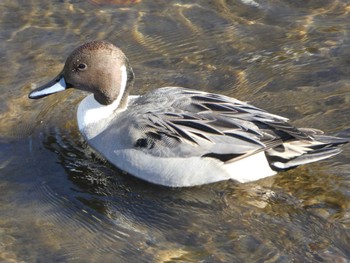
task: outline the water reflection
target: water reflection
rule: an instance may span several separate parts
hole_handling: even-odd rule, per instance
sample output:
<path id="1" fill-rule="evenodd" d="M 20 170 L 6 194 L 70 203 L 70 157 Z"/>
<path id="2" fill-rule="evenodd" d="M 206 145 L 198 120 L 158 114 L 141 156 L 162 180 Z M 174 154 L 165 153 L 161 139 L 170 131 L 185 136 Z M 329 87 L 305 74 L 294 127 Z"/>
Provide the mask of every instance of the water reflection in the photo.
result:
<path id="1" fill-rule="evenodd" d="M 171 189 L 152 185 L 131 177 L 107 163 L 85 145 L 76 128 L 75 110 L 83 94 L 76 92 L 55 95 L 38 102 L 28 101 L 27 94 L 35 83 L 43 83 L 58 73 L 67 54 L 82 42 L 93 39 L 107 39 L 117 44 L 125 51 L 135 71 L 137 80 L 134 93 L 140 93 L 164 85 L 176 85 L 230 95 L 290 118 L 296 126 L 318 128 L 330 133 L 341 133 L 349 137 L 349 27 L 348 18 L 350 10 L 347 1 L 310 1 L 306 3 L 298 1 L 191 1 L 133 1 L 139 3 L 121 4 L 116 1 L 53 1 L 36 0 L 24 1 L 4 0 L 0 4 L 2 32 L 0 46 L 1 61 L 0 132 L 0 259 L 4 261 L 89 262 L 93 261 L 128 262 L 164 262 L 177 260 L 183 262 L 308 262 L 327 261 L 344 262 L 350 259 L 349 241 L 350 211 L 349 148 L 333 159 L 292 170 L 254 184 L 238 185 L 231 181 L 187 189 Z"/>

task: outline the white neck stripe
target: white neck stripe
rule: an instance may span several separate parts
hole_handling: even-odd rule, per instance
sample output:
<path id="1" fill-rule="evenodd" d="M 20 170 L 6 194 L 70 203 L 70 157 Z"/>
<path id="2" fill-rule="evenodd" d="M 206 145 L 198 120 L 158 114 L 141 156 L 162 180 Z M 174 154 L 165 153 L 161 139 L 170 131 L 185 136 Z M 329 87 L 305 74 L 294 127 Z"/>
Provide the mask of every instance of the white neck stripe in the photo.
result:
<path id="1" fill-rule="evenodd" d="M 121 68 L 121 77 L 120 90 L 117 99 L 111 104 L 115 104 L 116 105 L 115 109 L 118 108 L 119 105 L 124 94 L 127 82 L 127 71 L 125 65 L 122 65 Z"/>
<path id="2" fill-rule="evenodd" d="M 118 96 L 110 105 L 102 105 L 96 101 L 93 95 L 87 96 L 79 105 L 77 115 L 79 129 L 88 139 L 94 137 L 104 130 L 106 126 L 104 122 L 107 122 L 108 118 L 112 115 L 119 106 L 125 91 L 127 83 L 127 70 L 124 64 L 121 68 L 121 77 L 120 88 Z M 91 124 L 100 124 L 98 125 L 93 125 L 94 127 L 90 129 Z"/>

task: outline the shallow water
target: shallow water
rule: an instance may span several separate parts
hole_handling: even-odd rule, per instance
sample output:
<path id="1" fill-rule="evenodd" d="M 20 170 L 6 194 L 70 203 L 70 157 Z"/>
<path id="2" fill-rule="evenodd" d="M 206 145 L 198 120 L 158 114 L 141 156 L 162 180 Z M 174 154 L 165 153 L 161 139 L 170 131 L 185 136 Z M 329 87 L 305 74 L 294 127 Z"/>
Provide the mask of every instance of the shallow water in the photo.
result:
<path id="1" fill-rule="evenodd" d="M 281 262 L 350 262 L 350 149 L 347 145 L 341 154 L 329 160 L 301 167 L 255 183 L 239 185 L 229 181 L 188 189 L 172 189 L 151 185 L 129 176 L 106 163 L 89 149 L 78 133 L 75 118 L 75 108 L 84 94 L 72 91 L 54 95 L 39 101 L 29 101 L 26 96 L 32 88 L 54 77 L 60 70 L 66 57 L 71 50 L 87 40 L 108 39 L 122 48 L 129 58 L 137 77 L 134 93 L 139 94 L 163 85 L 173 85 L 220 93 L 235 97 L 291 119 L 292 123 L 300 127 L 315 127 L 328 133 L 349 136 L 350 92 L 350 6 L 348 0 L 315 0 L 306 2 L 290 0 L 265 1 L 261 0 L 213 1 L 86 1 L 2 0 L 0 4 L 0 58 L 0 95 L 0 261 L 5 262 Z"/>

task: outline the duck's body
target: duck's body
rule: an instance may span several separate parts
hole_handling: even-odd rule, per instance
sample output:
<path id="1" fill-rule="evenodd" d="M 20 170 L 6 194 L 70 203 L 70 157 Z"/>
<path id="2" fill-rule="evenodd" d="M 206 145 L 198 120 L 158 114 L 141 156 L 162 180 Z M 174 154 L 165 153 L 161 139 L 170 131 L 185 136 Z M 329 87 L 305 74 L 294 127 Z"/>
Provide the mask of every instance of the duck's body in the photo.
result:
<path id="1" fill-rule="evenodd" d="M 133 73 L 126 59 L 119 49 L 107 42 L 91 42 L 80 47 L 68 58 L 64 70 L 55 81 L 37 89 L 30 94 L 30 98 L 39 98 L 72 86 L 93 92 L 93 94 L 84 99 L 78 107 L 78 124 L 80 130 L 90 145 L 117 167 L 137 177 L 156 184 L 179 187 L 205 184 L 230 179 L 240 182 L 249 182 L 273 175 L 278 171 L 307 163 L 324 159 L 339 153 L 339 145 L 346 143 L 346 139 L 321 135 L 319 131 L 312 129 L 298 129 L 289 124 L 287 119 L 270 113 L 235 99 L 221 95 L 175 87 L 160 88 L 141 96 L 128 98 L 128 92 L 133 83 Z M 104 74 L 104 65 L 93 66 L 111 58 L 111 52 L 117 60 L 111 62 L 115 69 L 114 74 Z M 83 60 L 85 67 L 82 71 L 92 71 L 92 76 L 84 77 L 79 69 Z M 106 81 L 96 83 L 95 78 L 102 78 Z M 94 59 L 91 53 L 99 55 Z M 118 91 L 110 91 L 111 86 Z M 113 75 L 112 83 L 109 75 Z"/>
<path id="2" fill-rule="evenodd" d="M 111 117 L 99 121 L 99 123 L 109 123 L 99 131 L 94 123 L 86 128 L 79 117 L 78 121 L 80 128 L 90 145 L 98 151 L 113 164 L 133 175 L 153 183 L 170 186 L 188 186 L 197 185 L 230 179 L 234 179 L 241 182 L 251 181 L 275 174 L 271 169 L 263 152 L 258 152 L 258 149 L 262 149 L 262 144 L 255 144 L 253 137 L 251 142 L 242 140 L 242 136 L 253 136 L 257 134 L 242 131 L 253 124 L 236 121 L 236 125 L 243 125 L 234 127 L 235 119 L 223 121 L 218 112 L 210 110 L 210 105 L 216 105 L 214 101 L 210 102 L 210 99 L 217 100 L 221 98 L 223 103 L 229 103 L 235 101 L 223 96 L 212 97 L 212 94 L 172 87 L 155 90 L 138 98 L 130 100 L 126 109 L 117 111 Z M 256 154 L 238 161 L 231 162 L 225 159 L 232 159 L 246 153 L 248 151 L 257 151 Z M 84 115 L 82 109 L 87 109 L 84 105 L 89 104 L 91 97 L 81 103 L 78 110 L 79 115 Z M 229 114 L 229 108 L 221 114 Z M 236 107 L 244 106 L 237 101 Z M 254 161 L 253 167 L 249 161 Z"/>

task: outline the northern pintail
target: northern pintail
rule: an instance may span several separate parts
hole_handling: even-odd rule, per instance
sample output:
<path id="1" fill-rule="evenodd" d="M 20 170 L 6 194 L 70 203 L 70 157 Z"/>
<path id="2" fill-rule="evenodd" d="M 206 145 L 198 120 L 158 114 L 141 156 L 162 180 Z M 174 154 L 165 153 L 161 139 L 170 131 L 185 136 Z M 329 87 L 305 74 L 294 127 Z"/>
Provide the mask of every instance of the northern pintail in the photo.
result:
<path id="1" fill-rule="evenodd" d="M 288 119 L 265 111 L 242 101 L 222 95 L 176 87 L 165 87 L 153 90 L 141 96 L 129 96 L 129 92 L 133 86 L 134 74 L 128 60 L 122 51 L 110 42 L 104 41 L 92 41 L 84 44 L 73 51 L 67 59 L 61 73 L 50 82 L 30 92 L 29 98 L 36 99 L 74 87 L 81 90 L 91 92 L 78 106 L 77 117 L 79 129 L 89 144 L 110 162 L 128 173 L 151 183 L 175 187 L 193 186 L 231 179 L 243 183 L 253 181 L 276 174 L 276 172 L 323 159 L 336 155 L 341 151 L 339 146 L 348 142 L 348 139 L 326 136 L 320 131 L 315 129 L 297 128 L 288 123 Z"/>

